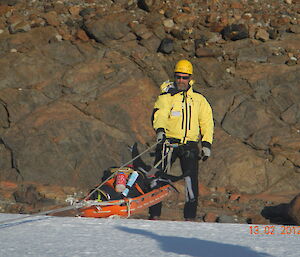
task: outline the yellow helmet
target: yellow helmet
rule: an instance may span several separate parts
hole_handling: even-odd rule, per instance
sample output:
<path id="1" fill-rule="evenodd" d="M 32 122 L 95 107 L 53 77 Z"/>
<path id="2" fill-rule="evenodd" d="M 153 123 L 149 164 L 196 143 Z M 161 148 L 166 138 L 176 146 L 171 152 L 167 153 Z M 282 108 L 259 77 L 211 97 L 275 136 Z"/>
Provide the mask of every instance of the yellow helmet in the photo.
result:
<path id="1" fill-rule="evenodd" d="M 193 67 L 191 63 L 187 60 L 182 60 L 178 61 L 175 67 L 174 72 L 185 73 L 192 75 L 193 73 Z"/>

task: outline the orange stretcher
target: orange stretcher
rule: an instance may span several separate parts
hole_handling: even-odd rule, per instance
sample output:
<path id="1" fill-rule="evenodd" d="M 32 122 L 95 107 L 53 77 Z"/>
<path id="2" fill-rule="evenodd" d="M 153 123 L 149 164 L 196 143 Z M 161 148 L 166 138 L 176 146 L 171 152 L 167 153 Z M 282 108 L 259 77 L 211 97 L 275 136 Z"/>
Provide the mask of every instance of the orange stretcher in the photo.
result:
<path id="1" fill-rule="evenodd" d="M 129 217 L 133 214 L 140 212 L 145 209 L 160 202 L 167 197 L 174 191 L 174 186 L 168 184 L 161 187 L 154 189 L 149 192 L 133 198 L 126 198 L 118 200 L 107 201 L 87 200 L 86 202 L 87 206 L 79 209 L 80 213 L 80 216 L 84 217 L 103 218 L 107 218 L 114 215 L 122 217 Z"/>

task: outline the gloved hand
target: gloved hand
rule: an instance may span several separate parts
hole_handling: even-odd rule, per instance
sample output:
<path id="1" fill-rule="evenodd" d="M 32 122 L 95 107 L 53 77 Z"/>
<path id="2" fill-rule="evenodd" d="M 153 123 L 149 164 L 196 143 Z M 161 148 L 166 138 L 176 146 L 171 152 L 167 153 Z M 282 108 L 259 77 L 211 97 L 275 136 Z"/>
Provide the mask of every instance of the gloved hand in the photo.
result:
<path id="1" fill-rule="evenodd" d="M 207 142 L 202 142 L 202 148 L 200 156 L 203 161 L 205 161 L 210 157 L 211 153 L 211 144 Z"/>
<path id="2" fill-rule="evenodd" d="M 166 141 L 166 135 L 164 129 L 158 129 L 157 131 L 156 138 L 156 142 L 158 143 L 162 143 L 160 144 L 164 143 L 165 139 Z"/>
<path id="3" fill-rule="evenodd" d="M 211 154 L 211 150 L 207 147 L 203 147 L 201 153 L 201 159 L 204 161 L 206 161 Z"/>

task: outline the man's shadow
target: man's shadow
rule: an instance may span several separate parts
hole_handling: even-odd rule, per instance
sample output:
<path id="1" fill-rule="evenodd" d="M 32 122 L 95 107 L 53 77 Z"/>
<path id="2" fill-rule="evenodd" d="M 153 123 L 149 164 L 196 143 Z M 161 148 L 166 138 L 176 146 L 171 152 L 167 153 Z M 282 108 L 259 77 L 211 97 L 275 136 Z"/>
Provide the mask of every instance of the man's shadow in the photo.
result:
<path id="1" fill-rule="evenodd" d="M 196 238 L 189 238 L 174 236 L 164 236 L 156 234 L 155 233 L 140 229 L 134 229 L 122 226 L 118 226 L 117 229 L 128 233 L 141 235 L 156 240 L 160 245 L 160 249 L 168 253 L 182 254 L 187 255 L 194 257 L 215 257 L 219 256 L 228 257 L 228 256 L 233 257 L 271 257 L 271 255 L 264 253 L 257 252 L 247 247 L 243 246 L 233 245 L 214 242 L 200 239 Z"/>

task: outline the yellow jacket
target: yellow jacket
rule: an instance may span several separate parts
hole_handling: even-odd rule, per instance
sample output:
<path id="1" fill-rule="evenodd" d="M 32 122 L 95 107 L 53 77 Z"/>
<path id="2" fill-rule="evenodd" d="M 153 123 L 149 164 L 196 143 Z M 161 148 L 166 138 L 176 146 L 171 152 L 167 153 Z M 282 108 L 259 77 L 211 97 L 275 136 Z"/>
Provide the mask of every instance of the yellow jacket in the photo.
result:
<path id="1" fill-rule="evenodd" d="M 205 97 L 192 89 L 193 80 L 190 83 L 191 87 L 186 91 L 177 91 L 171 82 L 167 81 L 161 85 L 162 92 L 158 97 L 154 107 L 153 118 L 153 126 L 155 130 L 164 129 L 167 138 L 175 138 L 180 140 L 180 142 L 184 144 L 188 141 L 199 141 L 200 134 L 203 143 L 208 142 L 210 147 L 213 140 L 213 131 L 214 127 L 212 110 Z"/>

